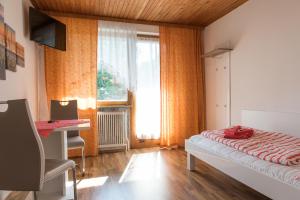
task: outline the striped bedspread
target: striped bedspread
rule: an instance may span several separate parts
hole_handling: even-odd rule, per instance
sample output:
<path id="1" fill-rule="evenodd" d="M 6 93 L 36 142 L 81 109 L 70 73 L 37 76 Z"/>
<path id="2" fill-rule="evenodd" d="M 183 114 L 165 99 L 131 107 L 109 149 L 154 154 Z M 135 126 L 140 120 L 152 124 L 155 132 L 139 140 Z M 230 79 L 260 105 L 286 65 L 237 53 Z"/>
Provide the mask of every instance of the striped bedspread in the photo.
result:
<path id="1" fill-rule="evenodd" d="M 273 132 L 267 132 L 259 130 L 254 130 L 254 134 L 251 138 L 247 139 L 228 139 L 224 138 L 224 130 L 216 130 L 212 131 L 206 131 L 202 132 L 202 135 L 207 138 L 226 145 L 252 156 L 258 157 L 260 159 L 287 166 L 300 164 L 300 138 L 298 138 L 281 133 Z"/>

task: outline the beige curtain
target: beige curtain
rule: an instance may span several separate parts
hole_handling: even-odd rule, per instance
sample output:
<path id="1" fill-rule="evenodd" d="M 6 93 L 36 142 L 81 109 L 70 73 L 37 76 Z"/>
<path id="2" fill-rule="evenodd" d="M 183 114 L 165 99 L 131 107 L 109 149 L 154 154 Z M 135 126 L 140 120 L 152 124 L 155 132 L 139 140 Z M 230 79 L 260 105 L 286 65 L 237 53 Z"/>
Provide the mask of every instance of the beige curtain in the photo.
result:
<path id="1" fill-rule="evenodd" d="M 161 65 L 161 146 L 170 146 L 175 145 L 184 146 L 184 140 L 191 136 L 201 132 L 205 127 L 205 108 L 204 85 L 204 72 L 201 63 L 201 47 L 200 43 L 201 39 L 200 30 L 189 28 L 183 28 L 164 26 L 160 26 L 160 43 Z"/>
<path id="2" fill-rule="evenodd" d="M 96 64 L 97 58 L 97 29 L 98 25 L 96 20 L 73 18 L 67 18 L 59 17 L 58 20 L 66 24 L 67 28 L 67 49 L 65 52 L 49 48 L 45 48 L 45 64 L 46 86 L 48 100 L 48 104 L 51 99 L 65 100 L 76 99 L 78 100 L 79 113 L 79 117 L 85 119 L 91 119 L 91 129 L 88 131 L 82 131 L 81 135 L 84 139 L 86 143 L 86 155 L 97 155 L 98 139 L 96 132 L 96 78 L 97 68 Z M 80 156 L 80 150 L 73 150 L 68 154 L 71 156 Z"/>

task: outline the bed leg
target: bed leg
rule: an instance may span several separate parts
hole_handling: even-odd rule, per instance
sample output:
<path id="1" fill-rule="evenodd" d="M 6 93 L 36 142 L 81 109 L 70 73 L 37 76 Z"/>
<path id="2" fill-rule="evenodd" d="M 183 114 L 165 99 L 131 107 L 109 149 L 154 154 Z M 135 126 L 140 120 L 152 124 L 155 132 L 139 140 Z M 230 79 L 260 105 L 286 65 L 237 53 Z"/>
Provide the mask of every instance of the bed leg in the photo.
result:
<path id="1" fill-rule="evenodd" d="M 188 153 L 187 154 L 187 169 L 191 171 L 195 170 L 195 158 L 192 154 Z"/>

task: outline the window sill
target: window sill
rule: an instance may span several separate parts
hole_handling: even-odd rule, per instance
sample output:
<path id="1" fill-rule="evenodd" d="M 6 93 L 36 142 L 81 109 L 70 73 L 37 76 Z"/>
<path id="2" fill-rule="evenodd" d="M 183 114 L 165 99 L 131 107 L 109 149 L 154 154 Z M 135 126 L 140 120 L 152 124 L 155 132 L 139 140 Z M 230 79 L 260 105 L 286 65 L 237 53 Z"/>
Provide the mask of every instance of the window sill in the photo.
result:
<path id="1" fill-rule="evenodd" d="M 129 102 L 127 101 L 97 101 L 97 107 L 101 107 L 112 106 L 130 106 Z"/>

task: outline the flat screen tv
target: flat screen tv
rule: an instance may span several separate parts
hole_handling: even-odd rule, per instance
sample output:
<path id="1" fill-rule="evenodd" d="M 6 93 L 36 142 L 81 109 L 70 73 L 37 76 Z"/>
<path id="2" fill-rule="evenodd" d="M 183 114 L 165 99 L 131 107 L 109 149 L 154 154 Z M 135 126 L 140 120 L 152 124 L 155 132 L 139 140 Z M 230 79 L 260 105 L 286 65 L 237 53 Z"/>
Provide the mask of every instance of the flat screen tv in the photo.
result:
<path id="1" fill-rule="evenodd" d="M 32 7 L 30 7 L 29 12 L 29 19 L 30 35 L 30 39 L 37 42 L 38 43 L 57 49 L 64 51 L 66 50 L 66 25 L 53 18 L 43 13 Z"/>

